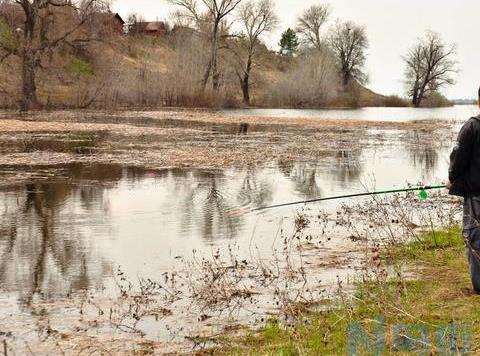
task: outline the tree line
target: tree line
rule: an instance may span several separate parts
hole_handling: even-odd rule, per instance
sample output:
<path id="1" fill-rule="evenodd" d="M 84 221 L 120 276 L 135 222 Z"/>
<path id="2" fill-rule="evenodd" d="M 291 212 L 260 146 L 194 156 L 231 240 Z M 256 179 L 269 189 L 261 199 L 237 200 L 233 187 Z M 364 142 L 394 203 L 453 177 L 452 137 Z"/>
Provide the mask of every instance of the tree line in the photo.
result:
<path id="1" fill-rule="evenodd" d="M 168 0 L 176 9 L 171 18 L 174 29 L 183 29 L 181 40 L 177 40 L 174 45 L 177 52 L 176 66 L 170 71 L 171 86 L 177 88 L 185 82 L 201 95 L 220 95 L 229 83 L 237 82 L 238 91 L 245 105 L 250 105 L 252 100 L 252 88 L 258 87 L 260 81 L 259 72 L 265 69 L 272 60 L 278 61 L 280 77 L 275 83 L 265 83 L 264 99 L 273 105 L 326 105 L 337 95 L 351 95 L 359 86 L 368 83 L 368 74 L 365 67 L 369 45 L 366 27 L 350 21 L 332 20 L 332 8 L 326 4 L 316 4 L 304 10 L 297 19 L 297 27 L 283 31 L 279 44 L 278 58 L 272 57 L 265 40 L 280 26 L 273 0 Z M 78 51 L 94 42 L 108 42 L 95 25 L 98 14 L 110 14 L 109 0 L 0 0 L 0 26 L 0 64 L 15 56 L 21 63 L 18 74 L 21 78 L 21 110 L 42 108 L 37 95 L 37 72 L 48 64 L 47 58 L 58 52 L 73 50 Z M 457 66 L 455 59 L 455 46 L 446 44 L 438 33 L 428 32 L 404 54 L 406 93 L 415 107 L 422 106 L 425 100 L 439 92 L 441 88 L 453 84 Z M 13 6 L 21 12 L 20 19 L 13 28 L 8 26 L 6 10 Z M 110 87 L 104 83 L 94 90 L 96 96 Z M 174 94 L 165 91 L 165 98 Z M 129 18 L 138 18 L 132 14 Z"/>

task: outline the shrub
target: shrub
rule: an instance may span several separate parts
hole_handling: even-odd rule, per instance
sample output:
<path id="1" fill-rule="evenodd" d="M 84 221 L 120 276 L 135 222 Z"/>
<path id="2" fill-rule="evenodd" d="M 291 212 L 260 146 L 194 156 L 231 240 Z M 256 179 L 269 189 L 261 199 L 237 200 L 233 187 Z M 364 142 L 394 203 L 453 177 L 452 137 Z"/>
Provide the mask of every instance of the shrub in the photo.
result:
<path id="1" fill-rule="evenodd" d="M 95 75 L 94 69 L 92 68 L 90 64 L 83 60 L 78 58 L 73 58 L 65 65 L 65 69 L 69 74 L 73 75 L 85 77 L 90 77 Z"/>
<path id="2" fill-rule="evenodd" d="M 339 108 L 356 108 L 360 106 L 359 102 L 359 98 L 351 93 L 343 93 L 336 97 L 327 104 L 328 107 Z"/>
<path id="3" fill-rule="evenodd" d="M 451 101 L 449 100 L 443 95 L 439 92 L 435 91 L 429 94 L 427 98 L 423 100 L 421 106 L 424 107 L 430 108 L 441 107 L 448 107 L 453 105 Z"/>
<path id="4" fill-rule="evenodd" d="M 268 93 L 264 99 L 266 104 L 270 106 L 293 107 L 321 107 L 332 100 L 337 94 L 339 89 L 339 84 L 336 65 L 334 57 L 327 51 L 310 51 L 303 54 L 290 63 L 290 67 L 285 74 L 283 74 L 278 82 L 272 84 L 267 90 Z"/>
<path id="5" fill-rule="evenodd" d="M 17 46 L 17 40 L 13 31 L 12 30 L 4 20 L 0 17 L 0 46 L 8 51 L 14 50 Z"/>
<path id="6" fill-rule="evenodd" d="M 387 107 L 406 107 L 410 106 L 409 102 L 405 99 L 395 95 L 390 95 L 385 98 L 384 106 Z"/>

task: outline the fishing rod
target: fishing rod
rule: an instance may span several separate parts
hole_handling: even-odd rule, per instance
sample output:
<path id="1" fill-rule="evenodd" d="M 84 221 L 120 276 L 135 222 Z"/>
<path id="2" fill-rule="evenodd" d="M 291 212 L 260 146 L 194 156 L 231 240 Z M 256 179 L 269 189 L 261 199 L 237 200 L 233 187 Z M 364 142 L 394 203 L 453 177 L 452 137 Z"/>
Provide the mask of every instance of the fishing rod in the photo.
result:
<path id="1" fill-rule="evenodd" d="M 330 197 L 307 200 L 280 204 L 252 209 L 251 211 L 259 211 L 277 208 L 296 205 L 333 200 L 337 200 L 349 198 L 368 196 L 372 196 L 406 192 L 419 191 L 420 198 L 423 200 L 426 200 L 428 196 L 427 191 L 430 190 L 441 189 L 446 188 L 446 185 L 443 185 L 415 187 L 399 189 L 382 191 L 369 192 Z"/>

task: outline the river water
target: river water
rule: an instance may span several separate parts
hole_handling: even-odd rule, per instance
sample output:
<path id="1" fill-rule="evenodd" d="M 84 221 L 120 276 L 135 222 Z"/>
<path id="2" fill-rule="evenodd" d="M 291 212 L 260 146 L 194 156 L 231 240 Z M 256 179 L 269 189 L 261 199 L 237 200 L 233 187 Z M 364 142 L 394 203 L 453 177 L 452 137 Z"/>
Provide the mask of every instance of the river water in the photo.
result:
<path id="1" fill-rule="evenodd" d="M 435 184 L 444 181 L 447 174 L 449 151 L 452 145 L 451 136 L 443 142 L 425 140 L 404 142 L 396 131 L 384 132 L 385 144 L 369 146 L 357 151 L 339 151 L 316 162 L 275 162 L 253 168 L 215 170 L 175 169 L 156 171 L 113 165 L 89 165 L 73 164 L 39 169 L 23 168 L 21 173 L 33 176 L 29 183 L 14 184 L 0 191 L 0 289 L 5 296 L 13 297 L 22 305 L 27 305 L 36 295 L 49 299 L 66 296 L 80 290 L 101 291 L 108 287 L 117 268 L 133 279 L 139 277 L 159 278 L 182 258 L 197 250 L 207 255 L 233 244 L 238 245 L 240 255 L 251 253 L 252 246 L 266 257 L 270 253 L 275 234 L 301 207 L 289 207 L 258 212 L 250 211 L 255 208 L 292 201 L 360 192 L 370 189 L 400 188 L 409 183 Z M 459 121 L 475 114 L 475 107 L 466 106 L 443 109 L 363 109 L 356 111 L 247 111 L 249 115 L 276 115 L 280 117 L 304 116 L 363 119 L 414 120 L 438 119 Z M 312 205 L 311 209 L 333 211 L 338 207 L 339 201 Z M 18 174 L 19 168 L 0 167 L 0 175 Z M 243 115 L 246 111 L 233 111 L 231 115 Z"/>
<path id="2" fill-rule="evenodd" d="M 478 107 L 473 105 L 455 105 L 455 106 L 443 108 L 420 108 L 416 109 L 408 108 L 393 108 L 371 107 L 356 109 L 309 110 L 299 109 L 244 109 L 223 111 L 222 113 L 235 116 L 262 116 L 267 117 L 290 118 L 302 117 L 324 119 L 346 119 L 376 121 L 392 121 L 396 122 L 426 120 L 464 120 L 470 117 L 478 115 Z"/>

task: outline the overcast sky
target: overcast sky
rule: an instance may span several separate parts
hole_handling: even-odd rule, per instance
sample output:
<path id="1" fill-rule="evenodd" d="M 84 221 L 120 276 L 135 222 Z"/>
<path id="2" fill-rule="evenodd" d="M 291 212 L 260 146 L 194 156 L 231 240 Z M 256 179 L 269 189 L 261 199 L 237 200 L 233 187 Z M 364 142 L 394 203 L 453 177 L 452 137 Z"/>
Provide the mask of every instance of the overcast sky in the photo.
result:
<path id="1" fill-rule="evenodd" d="M 370 78 L 369 87 L 382 94 L 404 94 L 402 79 L 404 69 L 401 56 L 426 30 L 432 30 L 440 33 L 447 42 L 457 44 L 458 50 L 457 58 L 461 71 L 458 76 L 456 85 L 444 92 L 451 98 L 474 98 L 480 82 L 480 41 L 478 19 L 480 12 L 480 0 L 459 0 L 455 1 L 433 0 L 331 0 L 332 14 L 331 24 L 338 18 L 354 21 L 366 26 L 370 44 L 367 61 L 367 70 Z M 132 12 L 140 13 L 148 20 L 168 20 L 172 7 L 164 0 L 114 0 L 113 10 L 125 17 Z M 279 30 L 268 36 L 267 42 L 273 44 L 277 43 L 282 30 L 295 26 L 296 19 L 303 9 L 318 2 L 314 0 L 274 0 L 281 23 Z"/>

